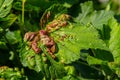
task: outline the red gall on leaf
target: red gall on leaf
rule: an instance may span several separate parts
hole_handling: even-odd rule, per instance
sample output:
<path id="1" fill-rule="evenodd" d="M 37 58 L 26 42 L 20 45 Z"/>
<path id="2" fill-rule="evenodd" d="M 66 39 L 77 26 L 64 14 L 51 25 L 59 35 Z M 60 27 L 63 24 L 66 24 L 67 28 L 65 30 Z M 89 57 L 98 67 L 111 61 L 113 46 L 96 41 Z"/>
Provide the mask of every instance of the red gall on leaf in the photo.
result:
<path id="1" fill-rule="evenodd" d="M 38 44 L 36 42 L 32 42 L 31 46 L 32 48 L 35 52 L 36 54 L 37 52 L 37 54 L 41 52 L 41 50 L 42 49 L 38 48 Z"/>
<path id="2" fill-rule="evenodd" d="M 24 40 L 31 41 L 32 41 L 37 34 L 37 32 L 27 32 L 26 34 L 25 32 Z"/>

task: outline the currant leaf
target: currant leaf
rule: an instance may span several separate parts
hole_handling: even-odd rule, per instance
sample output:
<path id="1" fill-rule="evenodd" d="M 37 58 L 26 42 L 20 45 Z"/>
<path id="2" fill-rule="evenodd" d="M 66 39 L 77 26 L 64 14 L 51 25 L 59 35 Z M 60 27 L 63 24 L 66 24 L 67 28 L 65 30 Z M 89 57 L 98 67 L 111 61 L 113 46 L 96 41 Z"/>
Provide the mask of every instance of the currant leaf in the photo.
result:
<path id="1" fill-rule="evenodd" d="M 58 52 L 56 54 L 57 57 L 59 58 L 60 62 L 67 64 L 68 64 L 77 60 L 80 59 L 80 50 L 83 49 L 90 49 L 88 48 L 98 49 L 96 48 L 101 49 L 108 50 L 108 49 L 105 43 L 100 38 L 99 40 L 99 35 L 96 29 L 92 26 L 87 27 L 85 26 L 76 25 L 74 26 L 67 26 L 63 28 L 62 28 L 59 30 L 55 31 L 52 33 L 51 34 L 52 37 L 54 37 L 58 47 Z"/>

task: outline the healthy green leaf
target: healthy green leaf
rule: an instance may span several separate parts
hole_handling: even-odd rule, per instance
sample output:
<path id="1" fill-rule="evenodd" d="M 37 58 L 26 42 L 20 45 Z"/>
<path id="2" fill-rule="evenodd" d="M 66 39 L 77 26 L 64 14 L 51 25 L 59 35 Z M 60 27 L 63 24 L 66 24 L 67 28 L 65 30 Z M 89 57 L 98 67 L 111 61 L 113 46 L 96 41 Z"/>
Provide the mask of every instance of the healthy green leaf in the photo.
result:
<path id="1" fill-rule="evenodd" d="M 93 57 L 92 56 L 88 56 L 87 59 L 88 64 L 91 65 L 101 65 L 105 63 L 107 63 L 107 62 Z"/>
<path id="2" fill-rule="evenodd" d="M 109 19 L 113 16 L 113 12 L 109 11 L 102 10 L 100 11 L 93 11 L 93 3 L 91 1 L 87 1 L 89 2 L 86 2 L 82 4 L 81 3 L 81 7 L 82 13 L 79 13 L 78 17 L 76 17 L 76 20 L 80 22 L 81 23 L 85 24 L 85 25 L 90 23 L 94 25 L 93 26 L 99 29 L 102 29 L 102 26 L 107 23 Z"/>
<path id="3" fill-rule="evenodd" d="M 86 16 L 90 14 L 91 12 L 92 14 L 93 8 L 93 3 L 90 1 L 80 4 L 82 13 L 81 12 L 77 18 L 76 17 L 77 21 L 84 22 L 84 19 L 86 19 Z"/>
<path id="4" fill-rule="evenodd" d="M 10 68 L 6 66 L 2 66 L 1 68 L 0 66 L 0 80 L 2 77 L 2 80 L 27 80 L 27 77 L 23 75 L 22 74 L 21 72 L 16 69 L 16 70 L 12 68 Z"/>
<path id="5" fill-rule="evenodd" d="M 101 29 L 102 26 L 107 23 L 110 18 L 113 17 L 113 12 L 109 11 L 108 11 L 100 10 L 102 11 L 94 12 L 91 17 L 91 21 L 90 21 L 94 26 L 95 27 L 99 29 Z"/>
<path id="6" fill-rule="evenodd" d="M 13 0 L 1 0 L 0 3 L 0 18 L 2 18 L 6 16 L 10 11 L 12 7 L 12 4 Z"/>
<path id="7" fill-rule="evenodd" d="M 64 66 L 59 63 L 54 63 L 53 65 L 52 63 L 52 67 L 51 65 L 49 69 L 50 71 L 51 76 L 54 80 L 54 78 L 61 78 L 66 75 L 65 74 Z"/>
<path id="8" fill-rule="evenodd" d="M 118 24 L 116 20 L 113 18 L 109 21 L 109 25 L 111 29 L 110 36 L 109 45 L 108 43 L 109 47 L 110 51 L 111 50 L 114 60 L 114 62 L 109 63 L 110 68 L 116 71 L 115 72 L 119 77 L 120 75 L 120 70 L 119 65 L 120 67 L 119 62 L 120 64 L 119 60 L 120 62 L 120 53 L 119 55 L 120 51 L 120 44 L 119 46 L 120 40 L 120 34 L 119 36 L 120 30 L 120 24 Z"/>
<path id="9" fill-rule="evenodd" d="M 120 57 L 120 53 L 119 55 L 120 51 L 120 44 L 119 46 L 120 40 L 120 34 L 119 36 L 120 30 L 120 26 L 115 19 L 110 19 L 112 20 L 108 23 L 110 23 L 109 26 L 111 27 L 110 38 L 109 43 L 109 47 L 113 55 L 114 59 L 115 62 L 118 63 L 119 63 Z"/>
<path id="10" fill-rule="evenodd" d="M 113 71 L 112 70 L 108 65 L 108 61 L 101 60 L 97 58 L 90 56 L 88 56 L 87 59 L 87 61 L 89 65 L 94 65 L 92 66 L 97 65 L 101 66 L 101 69 L 100 70 L 106 75 L 112 75 Z"/>
<path id="11" fill-rule="evenodd" d="M 70 65 L 64 67 L 67 73 L 67 75 L 75 75 L 76 73 L 75 67 Z"/>
<path id="12" fill-rule="evenodd" d="M 120 64 L 115 62 L 110 62 L 109 64 L 108 62 L 108 66 L 119 76 L 120 76 Z"/>
<path id="13" fill-rule="evenodd" d="M 20 31 L 16 31 L 12 32 L 13 31 L 8 31 L 5 35 L 8 40 L 10 44 L 14 44 L 19 42 L 22 41 L 20 33 Z"/>
<path id="14" fill-rule="evenodd" d="M 9 27 L 16 21 L 17 17 L 15 14 L 12 14 L 8 15 L 7 18 L 6 16 L 2 22 L 1 20 L 0 28 L 1 26 L 4 30 L 5 29 Z"/>

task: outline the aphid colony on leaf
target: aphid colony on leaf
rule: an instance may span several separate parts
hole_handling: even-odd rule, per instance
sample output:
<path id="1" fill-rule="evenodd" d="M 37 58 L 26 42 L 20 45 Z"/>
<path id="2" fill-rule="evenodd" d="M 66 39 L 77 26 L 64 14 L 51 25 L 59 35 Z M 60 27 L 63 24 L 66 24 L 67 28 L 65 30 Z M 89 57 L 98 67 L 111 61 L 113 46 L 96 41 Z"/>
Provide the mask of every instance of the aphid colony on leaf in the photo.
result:
<path id="1" fill-rule="evenodd" d="M 55 58 L 55 55 L 54 55 L 56 48 L 55 50 L 56 46 L 55 48 L 55 43 L 53 39 L 50 37 L 49 36 L 47 32 L 48 31 L 42 30 L 41 30 L 37 32 L 27 32 L 24 37 L 24 41 L 25 40 L 29 41 L 29 47 L 34 50 L 35 54 L 36 52 L 37 54 L 42 52 L 41 48 L 39 48 L 38 44 L 40 43 L 46 46 L 47 48 L 48 53 L 50 54 L 52 58 Z"/>

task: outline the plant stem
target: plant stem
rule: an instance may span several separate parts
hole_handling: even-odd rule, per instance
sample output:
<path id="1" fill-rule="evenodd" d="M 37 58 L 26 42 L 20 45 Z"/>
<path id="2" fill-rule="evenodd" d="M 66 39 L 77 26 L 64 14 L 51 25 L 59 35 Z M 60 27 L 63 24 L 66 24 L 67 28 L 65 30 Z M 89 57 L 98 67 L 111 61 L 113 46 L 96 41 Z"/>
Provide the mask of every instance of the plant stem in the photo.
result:
<path id="1" fill-rule="evenodd" d="M 22 0 L 22 20 L 19 21 L 23 23 L 21 24 L 20 22 L 19 24 L 21 32 L 21 35 L 23 39 L 24 31 L 24 9 L 26 0 Z"/>
<path id="2" fill-rule="evenodd" d="M 22 0 L 22 24 L 24 24 L 24 9 L 26 0 Z"/>

